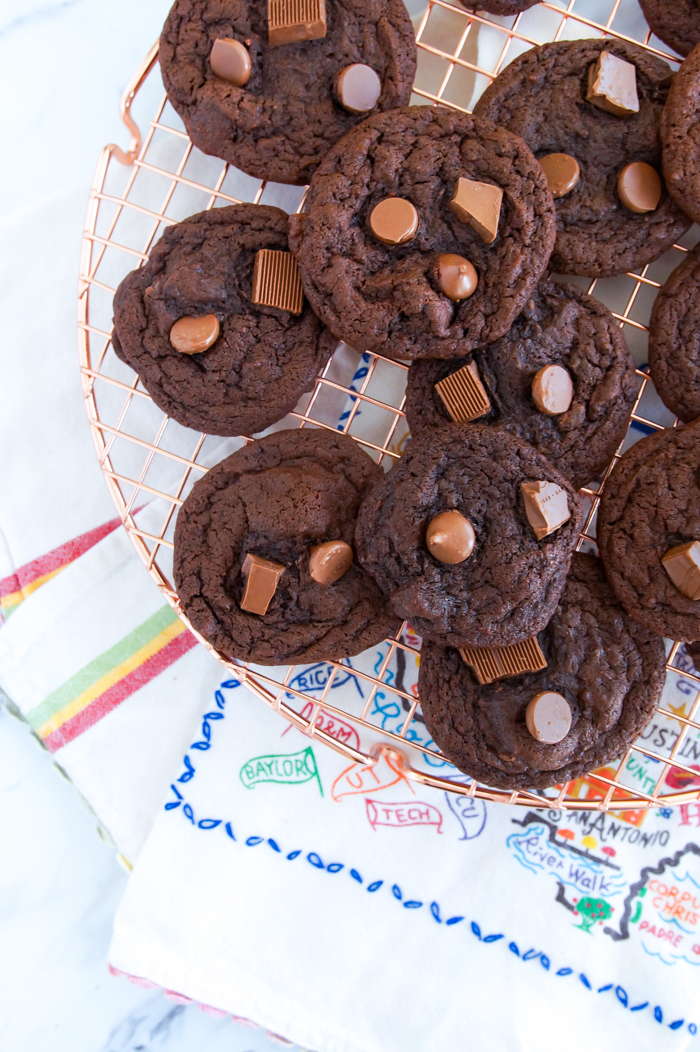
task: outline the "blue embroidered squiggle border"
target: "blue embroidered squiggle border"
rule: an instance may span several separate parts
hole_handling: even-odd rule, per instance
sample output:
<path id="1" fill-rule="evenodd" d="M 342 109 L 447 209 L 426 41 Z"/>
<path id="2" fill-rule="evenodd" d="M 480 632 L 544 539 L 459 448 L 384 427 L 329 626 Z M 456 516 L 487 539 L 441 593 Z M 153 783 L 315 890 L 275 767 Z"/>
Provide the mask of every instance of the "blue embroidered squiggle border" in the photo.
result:
<path id="1" fill-rule="evenodd" d="M 597 986 L 591 982 L 586 974 L 568 966 L 561 966 L 554 972 L 550 956 L 533 948 L 524 951 L 503 933 L 484 934 L 476 920 L 470 920 L 469 925 L 472 935 L 485 945 L 500 943 L 525 963 L 538 960 L 544 970 L 555 977 L 568 977 L 575 974 L 586 989 L 601 994 L 612 991 L 619 1005 L 630 1012 L 651 1011 L 656 1022 L 676 1031 L 685 1025 L 692 1036 L 697 1034 L 697 1025 L 682 1018 L 666 1023 L 663 1010 L 658 1004 L 652 1008 L 649 1000 L 633 1004 L 630 996 L 622 985 L 612 982 Z M 176 785 L 171 784 L 175 799 L 164 804 L 166 812 L 181 808 L 181 812 L 194 828 L 207 831 L 222 827 L 230 841 L 238 843 L 231 821 L 210 818 L 196 819 L 192 806 L 185 800 Z M 389 883 L 383 879 L 375 879 L 367 884 L 357 869 L 348 867 L 346 863 L 336 862 L 325 863 L 317 852 L 308 851 L 305 859 L 314 869 L 333 875 L 345 870 L 354 881 L 369 893 L 376 893 L 383 887 L 389 887 Z M 215 701 L 218 711 L 207 712 L 203 718 L 202 739 L 193 743 L 190 748 L 206 752 L 211 746 L 211 723 L 225 718 L 226 699 L 221 691 L 241 686 L 238 680 L 228 680 L 221 683 L 221 689 L 215 692 Z M 248 835 L 243 842 L 246 847 L 253 848 L 266 843 L 274 853 L 292 863 L 304 854 L 304 850 L 299 848 L 286 852 L 274 838 L 268 836 Z M 452 927 L 468 920 L 464 915 L 444 916 L 438 902 L 432 901 L 428 910 L 436 923 Z M 395 883 L 391 887 L 392 898 L 405 909 L 414 910 L 424 908 L 426 902 L 406 897 L 400 886 Z M 181 784 L 188 783 L 197 773 L 188 754 L 184 758 L 185 771 L 176 781 Z"/>

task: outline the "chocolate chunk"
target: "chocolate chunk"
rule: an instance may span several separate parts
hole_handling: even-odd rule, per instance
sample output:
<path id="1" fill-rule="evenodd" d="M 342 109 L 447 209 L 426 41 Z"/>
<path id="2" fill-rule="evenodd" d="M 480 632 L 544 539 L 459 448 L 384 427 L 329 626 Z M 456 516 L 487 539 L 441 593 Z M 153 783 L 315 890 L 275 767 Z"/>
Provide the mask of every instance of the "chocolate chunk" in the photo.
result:
<path id="1" fill-rule="evenodd" d="M 505 647 L 460 648 L 459 652 L 464 662 L 472 668 L 480 684 L 485 685 L 501 679 L 514 677 L 523 673 L 541 671 L 548 666 L 536 636 Z"/>
<path id="2" fill-rule="evenodd" d="M 254 266 L 251 301 L 255 304 L 266 305 L 288 311 L 294 314 L 301 314 L 303 307 L 303 292 L 297 263 L 291 253 L 279 250 L 260 249 L 256 254 Z"/>
<path id="3" fill-rule="evenodd" d="M 170 341 L 173 347 L 181 353 L 193 355 L 203 352 L 213 345 L 219 337 L 220 329 L 218 318 L 213 314 L 200 317 L 184 317 L 175 322 L 170 331 Z"/>
<path id="4" fill-rule="evenodd" d="M 607 51 L 602 51 L 597 61 L 590 66 L 587 96 L 588 101 L 599 108 L 618 116 L 626 116 L 640 112 L 636 78 L 637 74 L 636 67 L 632 64 Z"/>
<path id="5" fill-rule="evenodd" d="M 236 40 L 229 38 L 215 40 L 210 56 L 210 67 L 216 76 L 242 88 L 250 78 L 252 68 L 249 52 L 243 44 Z"/>
<path id="6" fill-rule="evenodd" d="M 503 192 L 500 187 L 461 177 L 458 180 L 450 202 L 450 207 L 460 220 L 471 225 L 486 243 L 492 243 L 497 237 Z"/>
<path id="7" fill-rule="evenodd" d="M 265 615 L 276 590 L 279 579 L 285 569 L 284 565 L 247 553 L 240 572 L 247 577 L 245 589 L 240 604 L 242 610 L 259 615 Z"/>
<path id="8" fill-rule="evenodd" d="M 459 301 L 469 298 L 476 290 L 478 283 L 478 274 L 470 261 L 461 256 L 447 253 L 439 256 L 437 262 L 437 279 L 441 290 L 450 300 Z"/>
<path id="9" fill-rule="evenodd" d="M 407 242 L 414 236 L 418 228 L 419 217 L 414 205 L 408 200 L 397 197 L 391 197 L 379 202 L 373 209 L 370 215 L 370 227 L 375 237 L 385 244 L 393 246 Z"/>
<path id="10" fill-rule="evenodd" d="M 555 531 L 570 519 L 571 515 L 566 492 L 560 487 L 554 483 L 543 481 L 521 483 L 521 491 L 524 499 L 526 515 L 537 539 L 541 540 Z"/>
<path id="11" fill-rule="evenodd" d="M 669 549 L 662 557 L 662 563 L 668 575 L 678 590 L 687 598 L 693 600 L 700 600 L 700 541 L 695 540 Z"/>
<path id="12" fill-rule="evenodd" d="M 537 741 L 547 744 L 555 744 L 563 740 L 569 732 L 572 720 L 571 709 L 565 697 L 557 692 L 545 691 L 535 695 L 528 704 L 526 711 L 526 724 L 529 732 Z"/>
<path id="13" fill-rule="evenodd" d="M 327 25 L 325 0 L 268 0 L 268 45 L 273 46 L 326 37 Z"/>
<path id="14" fill-rule="evenodd" d="M 574 391 L 571 376 L 567 369 L 559 365 L 551 364 L 540 369 L 536 374 L 532 383 L 532 393 L 533 399 L 538 409 L 545 414 L 554 416 L 566 412 L 572 403 Z"/>
<path id="15" fill-rule="evenodd" d="M 437 515 L 430 521 L 426 533 L 426 544 L 430 552 L 439 562 L 452 565 L 464 562 L 472 553 L 475 542 L 475 533 L 472 523 L 457 510 L 450 510 Z"/>
<path id="16" fill-rule="evenodd" d="M 446 408 L 453 422 L 467 423 L 484 415 L 491 410 L 491 404 L 485 389 L 481 381 L 476 363 L 472 361 L 436 384 L 435 390 Z"/>
<path id="17" fill-rule="evenodd" d="M 376 106 L 382 91 L 382 83 L 377 73 L 371 66 L 360 63 L 355 63 L 343 69 L 336 80 L 336 93 L 341 104 L 349 112 L 357 114 L 368 113 Z"/>
<path id="18" fill-rule="evenodd" d="M 580 177 L 580 167 L 578 161 L 567 153 L 551 153 L 539 159 L 546 176 L 548 184 L 554 198 L 558 198 L 564 196 L 570 192 L 578 182 Z"/>
<path id="19" fill-rule="evenodd" d="M 354 554 L 351 545 L 341 540 L 335 540 L 322 543 L 313 547 L 310 552 L 309 565 L 309 571 L 312 578 L 321 585 L 330 585 L 341 579 L 353 563 Z"/>
<path id="20" fill-rule="evenodd" d="M 660 176 L 652 166 L 644 162 L 633 162 L 624 167 L 618 176 L 617 185 L 618 194 L 624 206 L 634 212 L 640 214 L 655 211 L 659 204 L 662 192 L 662 186 Z"/>

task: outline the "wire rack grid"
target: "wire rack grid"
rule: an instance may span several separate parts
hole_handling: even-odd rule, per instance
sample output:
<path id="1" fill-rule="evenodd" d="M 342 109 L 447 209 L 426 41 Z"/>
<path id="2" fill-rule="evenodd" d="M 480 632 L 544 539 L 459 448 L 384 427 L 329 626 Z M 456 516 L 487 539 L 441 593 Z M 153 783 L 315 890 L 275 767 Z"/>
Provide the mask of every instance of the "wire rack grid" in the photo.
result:
<path id="1" fill-rule="evenodd" d="M 122 117 L 133 138 L 126 152 L 112 143 L 101 154 L 91 192 L 82 250 L 78 302 L 80 364 L 85 405 L 100 466 L 123 523 L 143 563 L 167 601 L 208 651 L 212 647 L 189 625 L 171 581 L 175 515 L 193 484 L 215 463 L 251 439 L 217 439 L 182 428 L 156 408 L 136 376 L 111 351 L 112 296 L 121 278 L 144 260 L 166 226 L 195 212 L 245 200 L 279 205 L 290 213 L 302 206 L 304 189 L 256 181 L 195 149 L 166 97 L 157 73 L 157 44 L 135 75 L 122 101 Z M 682 646 L 673 642 L 668 653 L 667 685 L 652 724 L 618 762 L 579 780 L 543 792 L 500 791 L 460 777 L 427 736 L 414 679 L 420 642 L 406 625 L 376 653 L 319 667 L 275 669 L 223 662 L 257 695 L 300 730 L 341 753 L 351 764 L 372 765 L 383 759 L 409 780 L 460 794 L 521 806 L 637 813 L 646 808 L 679 804 L 700 809 L 700 731 L 700 680 Z M 636 2 L 616 0 L 573 0 L 539 4 L 517 17 L 495 18 L 470 13 L 446 0 L 412 0 L 424 8 L 414 17 L 419 58 L 413 103 L 447 105 L 468 113 L 483 90 L 506 64 L 530 46 L 550 40 L 609 35 L 639 43 L 677 66 L 677 62 L 649 33 Z M 297 410 L 270 431 L 289 426 L 342 429 L 387 468 L 400 456 L 407 436 L 403 406 L 406 366 L 374 354 L 359 355 L 342 343 Z M 647 322 L 654 294 L 696 239 L 691 232 L 679 245 L 639 273 L 606 280 L 573 279 L 607 304 L 619 321 L 639 365 L 646 361 Z M 638 368 L 638 393 L 630 430 L 617 455 L 644 434 L 677 423 L 660 402 L 644 368 Z M 580 492 L 587 510 L 579 548 L 595 551 L 595 518 L 599 495 L 615 459 L 603 478 Z"/>

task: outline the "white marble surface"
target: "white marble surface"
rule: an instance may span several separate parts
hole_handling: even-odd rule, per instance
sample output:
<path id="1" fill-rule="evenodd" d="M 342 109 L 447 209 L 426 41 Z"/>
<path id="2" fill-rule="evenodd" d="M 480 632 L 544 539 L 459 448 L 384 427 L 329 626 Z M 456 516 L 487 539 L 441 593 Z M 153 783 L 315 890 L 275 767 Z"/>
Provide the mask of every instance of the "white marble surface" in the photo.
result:
<path id="1" fill-rule="evenodd" d="M 2 832 L 2 865 L 0 869 L 0 1049 L 4 1052 L 148 1052 L 164 1049 L 168 1052 L 279 1052 L 280 1047 L 259 1031 L 238 1026 L 229 1019 L 210 1018 L 194 1006 L 175 1005 L 156 991 L 145 991 L 107 973 L 107 955 L 113 916 L 128 877 L 115 862 L 114 851 L 98 841 L 92 816 L 81 807 L 75 789 L 63 780 L 24 726 L 0 709 L 0 828 Z"/>

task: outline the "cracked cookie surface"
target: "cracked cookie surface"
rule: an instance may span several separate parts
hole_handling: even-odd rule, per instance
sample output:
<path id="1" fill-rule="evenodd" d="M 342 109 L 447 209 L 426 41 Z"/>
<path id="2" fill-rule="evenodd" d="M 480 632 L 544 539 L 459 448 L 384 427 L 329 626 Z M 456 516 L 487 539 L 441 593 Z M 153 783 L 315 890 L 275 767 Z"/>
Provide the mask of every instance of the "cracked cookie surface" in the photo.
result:
<path id="1" fill-rule="evenodd" d="M 665 652 L 662 640 L 627 617 L 607 583 L 599 561 L 594 556 L 576 553 L 562 594 L 551 621 L 537 637 L 548 664 L 544 670 L 481 686 L 457 650 L 426 642 L 422 647 L 419 681 L 422 714 L 433 739 L 452 763 L 465 773 L 492 787 L 512 789 L 543 788 L 563 783 L 620 757 L 646 726 L 660 698 L 665 679 Z M 540 743 L 529 733 L 524 716 L 529 702 L 538 692 L 554 691 L 566 698 L 572 713 L 571 729 L 563 740 L 555 744 Z"/>
<path id="2" fill-rule="evenodd" d="M 609 38 L 549 43 L 530 49 L 512 62 L 485 91 L 475 107 L 475 113 L 508 128 L 527 142 L 538 160 L 549 154 L 562 153 L 575 157 L 581 172 L 575 187 L 556 200 L 557 237 L 550 264 L 553 271 L 597 277 L 617 275 L 654 261 L 685 232 L 690 224 L 664 188 L 657 209 L 639 215 L 624 206 L 616 188 L 619 174 L 627 164 L 642 161 L 661 173 L 661 145 L 659 122 L 671 82 L 671 67 L 638 46 Z M 603 50 L 635 66 L 640 111 L 623 117 L 605 111 L 587 101 L 589 69 Z"/>
<path id="3" fill-rule="evenodd" d="M 625 453 L 606 482 L 598 512 L 597 525 L 598 543 L 608 579 L 619 600 L 632 618 L 652 631 L 675 640 L 691 641 L 700 639 L 700 601 L 687 598 L 673 584 L 660 559 L 670 548 L 700 539 L 700 420 L 682 427 L 662 430 L 640 440 Z"/>
<path id="4" fill-rule="evenodd" d="M 456 646 L 503 646 L 529 638 L 544 627 L 556 607 L 579 534 L 580 504 L 569 482 L 530 446 L 502 431 L 483 426 L 449 424 L 412 440 L 402 458 L 371 488 L 362 505 L 357 524 L 357 551 L 361 564 L 376 578 L 397 615 L 406 619 L 420 636 Z M 437 516 L 453 509 L 469 520 L 476 536 L 473 550 L 465 562 L 449 565 L 436 560 L 425 543 L 427 525 Z M 570 518 L 557 531 L 538 541 L 526 513 L 520 484 L 533 481 L 552 482 L 566 492 Z"/>
<path id="5" fill-rule="evenodd" d="M 179 512 L 175 532 L 174 579 L 183 608 L 195 628 L 224 656 L 270 666 L 342 659 L 359 653 L 400 628 L 400 622 L 392 615 L 378 586 L 356 561 L 337 582 L 323 586 L 310 576 L 309 548 L 330 540 L 341 540 L 354 547 L 357 510 L 370 484 L 383 473 L 352 438 L 324 430 L 295 429 L 273 433 L 244 447 L 210 470 L 193 488 Z M 240 568 L 249 552 L 285 567 L 266 613 L 260 616 L 240 609 L 245 580 Z"/>
<path id="6" fill-rule="evenodd" d="M 396 359 L 451 358 L 505 334 L 545 269 L 554 239 L 554 209 L 543 171 L 521 139 L 487 121 L 434 107 L 411 107 L 369 118 L 331 150 L 312 179 L 303 212 L 291 218 L 290 244 L 300 266 L 304 288 L 317 314 L 335 334 L 359 351 L 373 351 Z M 459 178 L 495 185 L 504 190 L 497 236 L 490 244 L 449 208 Z M 382 243 L 371 231 L 369 217 L 378 202 L 394 197 L 407 199 L 418 213 L 418 228 L 411 240 L 393 246 Z M 474 266 L 478 277 L 476 292 L 456 303 L 441 290 L 435 275 L 436 260 L 443 254 L 460 256 Z"/>
<path id="7" fill-rule="evenodd" d="M 637 389 L 634 364 L 619 324 L 603 304 L 572 286 L 544 282 L 538 285 L 508 333 L 493 343 L 474 350 L 470 356 L 449 361 L 416 361 L 408 372 L 405 412 L 412 435 L 449 422 L 449 414 L 434 385 L 473 360 L 493 408 L 476 422 L 503 429 L 534 446 L 579 489 L 604 470 L 625 435 Z M 550 416 L 538 410 L 531 393 L 533 379 L 539 370 L 551 364 L 565 367 L 573 381 L 573 400 L 567 412 Z"/>
<path id="8" fill-rule="evenodd" d="M 382 112 L 409 102 L 416 66 L 416 47 L 413 27 L 402 0 L 326 0 L 327 32 L 323 38 L 273 46 L 268 45 L 268 0 L 177 0 L 168 16 L 161 36 L 159 58 L 168 98 L 182 118 L 192 141 L 204 152 L 217 156 L 252 176 L 273 181 L 304 185 L 328 149 L 368 114 L 354 114 L 343 108 L 335 97 L 335 80 L 344 68 L 357 63 L 372 67 L 383 85 L 376 109 Z M 217 39 L 235 39 L 249 51 L 252 73 L 243 88 L 214 76 L 208 58 Z"/>
<path id="9" fill-rule="evenodd" d="M 142 268 L 129 274 L 117 291 L 114 302 L 115 324 L 114 350 L 120 358 L 136 370 L 155 403 L 182 425 L 216 435 L 249 435 L 262 430 L 294 409 L 301 395 L 312 388 L 316 376 L 338 344 L 305 301 L 300 315 L 250 302 L 255 258 L 259 248 L 287 251 L 288 215 L 279 209 L 249 203 L 205 211 L 167 229 Z M 208 350 L 192 355 L 179 352 L 170 343 L 170 330 L 179 318 L 215 315 L 220 324 L 220 336 Z"/>

